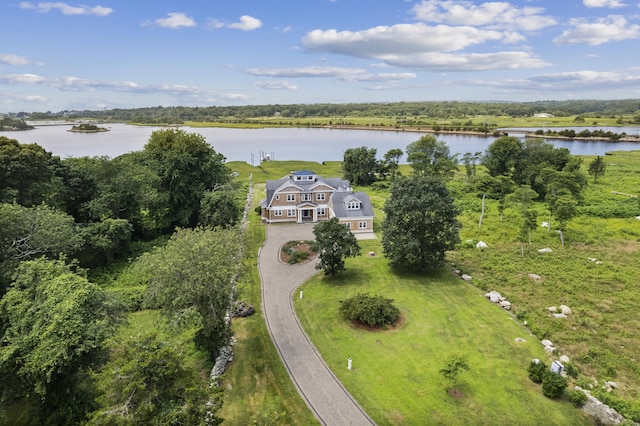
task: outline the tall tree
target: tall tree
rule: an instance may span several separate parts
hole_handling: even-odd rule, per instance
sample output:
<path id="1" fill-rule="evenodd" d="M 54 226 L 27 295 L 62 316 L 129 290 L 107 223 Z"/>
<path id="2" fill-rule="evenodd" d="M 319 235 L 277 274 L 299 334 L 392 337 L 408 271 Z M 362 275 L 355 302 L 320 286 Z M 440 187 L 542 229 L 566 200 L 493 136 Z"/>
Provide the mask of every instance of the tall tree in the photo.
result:
<path id="1" fill-rule="evenodd" d="M 521 253 L 524 257 L 524 245 L 527 237 L 531 238 L 530 234 L 536 226 L 537 213 L 533 209 L 534 200 L 538 197 L 537 192 L 526 185 L 519 188 L 509 195 L 509 200 L 517 206 L 520 211 L 521 217 L 519 237 L 521 245 Z"/>
<path id="2" fill-rule="evenodd" d="M 355 257 L 360 254 L 361 249 L 354 235 L 345 225 L 340 223 L 338 218 L 334 217 L 326 221 L 322 221 L 315 225 L 313 231 L 315 238 L 312 248 L 318 255 L 320 262 L 316 265 L 316 269 L 324 270 L 324 274 L 332 277 L 339 272 L 345 270 L 345 259 L 349 257 Z"/>
<path id="3" fill-rule="evenodd" d="M 72 255 L 80 249 L 83 243 L 83 237 L 77 232 L 73 218 L 46 205 L 42 205 L 30 208 L 12 204 L 0 204 L 0 297 L 4 292 L 14 270 L 21 261 L 30 260 L 43 256 L 51 258 L 58 258 L 60 254 Z"/>
<path id="4" fill-rule="evenodd" d="M 404 154 L 402 150 L 398 148 L 393 148 L 395 149 L 391 149 L 384 154 L 384 161 L 385 167 L 389 174 L 392 180 L 398 175 L 399 163 L 401 158 Z"/>
<path id="5" fill-rule="evenodd" d="M 457 219 L 458 211 L 455 206 L 447 188 L 441 179 L 431 176 L 417 176 L 412 178 L 400 177 L 392 184 L 391 193 L 384 206 L 385 219 L 382 226 L 383 233 L 382 242 L 385 256 L 389 259 L 390 265 L 395 268 L 423 271 L 441 266 L 444 262 L 446 250 L 452 250 L 459 241 L 460 224 Z"/>
<path id="6" fill-rule="evenodd" d="M 589 165 L 588 172 L 593 178 L 595 183 L 597 183 L 598 178 L 604 175 L 606 170 L 606 164 L 601 156 L 597 156 Z"/>
<path id="7" fill-rule="evenodd" d="M 557 198 L 555 202 L 555 210 L 554 214 L 559 226 L 560 236 L 562 247 L 564 247 L 565 238 L 565 233 L 568 222 L 576 216 L 577 212 L 577 202 L 574 197 L 568 195 L 564 195 Z"/>
<path id="8" fill-rule="evenodd" d="M 52 261 L 41 258 L 21 263 L 11 287 L 0 301 L 0 321 L 3 325 L 0 349 L 0 378 L 1 404 L 13 401 L 17 398 L 25 398 L 36 407 L 37 417 L 32 424 L 49 424 L 53 425 L 76 424 L 94 407 L 88 384 L 88 371 L 103 360 L 105 339 L 111 336 L 118 323 L 118 312 L 99 286 L 76 274 L 62 261 Z"/>
<path id="9" fill-rule="evenodd" d="M 240 221 L 242 214 L 243 208 L 236 198 L 236 190 L 229 184 L 212 191 L 205 192 L 201 201 L 200 220 L 200 225 L 211 228 L 220 227 L 226 228 L 234 225 Z"/>
<path id="10" fill-rule="evenodd" d="M 176 326 L 197 327 L 196 342 L 198 347 L 209 352 L 214 359 L 220 348 L 227 345 L 231 337 L 230 325 L 227 320 L 227 314 L 234 296 L 235 283 L 241 271 L 241 235 L 237 229 L 221 230 L 197 229 L 178 229 L 171 238 L 166 246 L 141 256 L 135 266 L 140 276 L 149 277 L 145 299 L 146 306 L 161 308 L 173 321 Z"/>
<path id="11" fill-rule="evenodd" d="M 351 184 L 364 186 L 369 185 L 375 181 L 375 171 L 377 167 L 376 160 L 376 155 L 377 151 L 374 147 L 370 149 L 363 146 L 356 148 L 350 148 L 345 151 L 343 158 L 342 169 L 345 179 L 349 181 Z"/>
<path id="12" fill-rule="evenodd" d="M 185 226 L 192 227 L 197 225 L 202 197 L 206 191 L 212 190 L 218 185 L 226 183 L 230 180 L 230 172 L 224 163 L 225 159 L 223 155 L 218 153 L 208 144 L 203 136 L 197 133 L 188 133 L 179 129 L 167 129 L 153 132 L 148 142 L 144 148 L 144 152 L 148 159 L 148 164 L 160 177 L 162 189 L 166 192 L 168 201 L 165 212 L 167 218 L 166 222 L 171 226 Z"/>
<path id="13" fill-rule="evenodd" d="M 407 160 L 412 166 L 415 175 L 420 176 L 435 176 L 443 179 L 447 179 L 451 177 L 457 168 L 457 156 L 451 154 L 449 148 L 444 141 L 439 141 L 432 135 L 425 135 L 418 140 L 406 146 Z"/>
<path id="14" fill-rule="evenodd" d="M 0 135 L 0 202 L 17 203 L 28 207 L 40 204 L 49 200 L 53 194 L 54 184 L 53 180 L 60 168 L 60 159 L 36 144 L 20 144 L 17 140 L 8 138 Z"/>
<path id="15" fill-rule="evenodd" d="M 521 162 L 524 156 L 524 146 L 518 137 L 503 136 L 495 140 L 486 150 L 481 163 L 486 167 L 491 176 L 496 176 L 501 175 L 508 176 L 512 176 L 515 169 L 521 166 Z"/>

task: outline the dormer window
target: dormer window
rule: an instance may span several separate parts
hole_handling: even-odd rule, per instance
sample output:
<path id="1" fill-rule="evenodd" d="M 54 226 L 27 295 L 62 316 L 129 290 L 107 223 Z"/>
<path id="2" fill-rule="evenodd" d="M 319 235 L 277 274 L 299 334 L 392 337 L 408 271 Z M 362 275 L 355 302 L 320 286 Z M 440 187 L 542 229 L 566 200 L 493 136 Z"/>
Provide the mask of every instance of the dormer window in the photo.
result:
<path id="1" fill-rule="evenodd" d="M 360 209 L 360 202 L 356 200 L 352 201 L 349 201 L 347 204 L 347 209 L 350 210 L 356 210 Z"/>

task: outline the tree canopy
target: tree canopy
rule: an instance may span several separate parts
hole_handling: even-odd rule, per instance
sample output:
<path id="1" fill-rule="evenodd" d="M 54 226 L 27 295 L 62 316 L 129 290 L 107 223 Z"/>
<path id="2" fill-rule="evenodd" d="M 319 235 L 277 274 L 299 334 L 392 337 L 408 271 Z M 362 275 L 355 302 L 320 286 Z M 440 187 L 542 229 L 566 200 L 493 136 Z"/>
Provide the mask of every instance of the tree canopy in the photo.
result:
<path id="1" fill-rule="evenodd" d="M 445 252 L 452 249 L 459 241 L 458 235 L 460 224 L 456 218 L 458 211 L 447 188 L 441 179 L 431 176 L 416 176 L 411 178 L 401 177 L 394 181 L 391 187 L 391 193 L 384 206 L 385 218 L 382 227 L 383 236 L 382 241 L 384 253 L 392 267 L 396 268 L 423 271 L 441 266 L 444 262 Z"/>
<path id="2" fill-rule="evenodd" d="M 345 151 L 343 159 L 342 168 L 345 179 L 354 185 L 360 185 L 364 186 L 369 185 L 374 182 L 376 178 L 375 174 L 376 168 L 376 154 L 377 150 L 374 148 L 368 148 L 363 146 L 356 148 L 350 148 Z"/>
<path id="3" fill-rule="evenodd" d="M 407 160 L 411 165 L 416 175 L 421 176 L 434 176 L 446 179 L 452 177 L 457 167 L 457 160 L 456 155 L 451 154 L 449 148 L 444 141 L 439 141 L 432 135 L 425 135 L 418 140 L 410 144 L 406 148 Z"/>
<path id="4" fill-rule="evenodd" d="M 147 157 L 149 166 L 155 171 L 160 178 L 161 187 L 167 193 L 167 203 L 164 212 L 167 218 L 166 222 L 171 226 L 184 226 L 193 227 L 197 225 L 202 197 L 206 191 L 214 190 L 216 186 L 227 183 L 230 179 L 230 172 L 224 163 L 225 159 L 223 155 L 216 152 L 212 146 L 207 143 L 203 136 L 197 133 L 188 133 L 179 129 L 166 129 L 153 132 L 143 151 Z"/>
<path id="5" fill-rule="evenodd" d="M 241 271 L 240 250 L 242 242 L 240 232 L 234 228 L 226 230 L 197 228 L 195 229 L 178 229 L 173 235 L 166 246 L 144 255 L 139 260 L 136 265 L 138 272 L 145 277 L 149 277 L 145 299 L 147 306 L 161 308 L 171 319 L 176 326 L 196 327 L 199 331 L 196 336 L 196 343 L 200 349 L 206 350 L 215 358 L 218 350 L 228 344 L 231 334 L 230 326 L 226 318 L 234 296 L 234 284 Z"/>
<path id="6" fill-rule="evenodd" d="M 360 255 L 361 249 L 354 235 L 345 225 L 340 223 L 338 218 L 334 217 L 326 221 L 322 221 L 315 225 L 313 231 L 315 238 L 312 249 L 317 253 L 320 261 L 315 268 L 323 270 L 325 275 L 332 277 L 339 272 L 345 270 L 345 259 L 349 257 L 354 257 Z"/>
<path id="7" fill-rule="evenodd" d="M 118 323 L 118 312 L 98 285 L 89 282 L 86 278 L 75 273 L 62 261 L 42 258 L 21 263 L 11 287 L 0 301 L 0 322 L 3 326 L 0 350 L 0 389 L 2 402 L 10 402 L 19 397 L 33 401 L 38 410 L 37 424 L 74 424 L 94 405 L 86 386 L 89 369 L 98 364 L 104 358 L 104 340 L 111 336 Z"/>

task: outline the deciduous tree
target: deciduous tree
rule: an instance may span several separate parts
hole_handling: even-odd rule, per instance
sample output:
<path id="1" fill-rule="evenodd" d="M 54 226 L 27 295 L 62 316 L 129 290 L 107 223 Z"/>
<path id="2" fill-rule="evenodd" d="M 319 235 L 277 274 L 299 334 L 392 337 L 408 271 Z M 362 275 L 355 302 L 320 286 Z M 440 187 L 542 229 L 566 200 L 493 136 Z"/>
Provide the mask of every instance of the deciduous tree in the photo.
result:
<path id="1" fill-rule="evenodd" d="M 197 225 L 201 203 L 201 199 L 205 192 L 214 189 L 216 185 L 227 183 L 230 178 L 230 172 L 224 163 L 225 159 L 223 155 L 216 152 L 212 146 L 208 144 L 203 136 L 197 133 L 188 133 L 179 129 L 168 129 L 153 132 L 148 142 L 144 148 L 144 152 L 147 157 L 149 166 L 155 171 L 160 178 L 162 188 L 167 194 L 167 203 L 165 212 L 169 226 L 185 226 L 192 227 Z"/>
<path id="2" fill-rule="evenodd" d="M 446 250 L 452 250 L 459 241 L 460 224 L 457 219 L 458 211 L 455 206 L 447 188 L 441 179 L 431 176 L 416 176 L 411 178 L 401 177 L 394 182 L 391 188 L 391 193 L 384 206 L 385 219 L 382 226 L 383 234 L 382 241 L 384 253 L 392 267 L 397 268 L 423 271 L 441 266 L 444 262 Z"/>
<path id="3" fill-rule="evenodd" d="M 52 261 L 42 258 L 21 263 L 17 270 L 14 282 L 0 302 L 0 321 L 3 325 L 0 349 L 0 386 L 2 403 L 10 402 L 19 397 L 28 399 L 36 408 L 37 416 L 33 424 L 75 424 L 84 418 L 85 413 L 92 408 L 93 402 L 87 386 L 88 370 L 101 362 L 104 354 L 104 340 L 111 336 L 118 322 L 118 312 L 98 285 L 91 283 L 84 277 L 76 274 L 62 260 Z"/>
<path id="4" fill-rule="evenodd" d="M 604 175 L 606 170 L 606 164 L 601 156 L 597 156 L 589 165 L 588 172 L 593 178 L 595 183 L 597 183 L 598 178 Z"/>
<path id="5" fill-rule="evenodd" d="M 241 271 L 241 236 L 238 230 L 233 228 L 228 230 L 195 228 L 197 229 L 178 229 L 165 246 L 142 256 L 136 266 L 141 276 L 149 277 L 145 299 L 147 306 L 161 308 L 171 319 L 176 326 L 194 327 L 198 329 L 195 340 L 198 347 L 209 352 L 215 358 L 219 349 L 228 344 L 231 334 L 230 326 L 226 318 L 234 295 L 235 283 Z"/>
<path id="6" fill-rule="evenodd" d="M 434 176 L 446 179 L 452 177 L 454 172 L 457 168 L 457 160 L 456 155 L 451 154 L 449 148 L 444 141 L 439 141 L 432 135 L 425 135 L 418 140 L 406 146 L 407 160 L 412 166 L 415 175 L 420 176 Z"/>
<path id="7" fill-rule="evenodd" d="M 95 376 L 101 394 L 98 398 L 101 408 L 91 414 L 87 424 L 95 426 L 108 424 L 119 425 L 215 425 L 223 422 L 216 415 L 222 404 L 221 389 L 204 382 L 195 370 L 189 368 L 184 358 L 183 349 L 174 347 L 170 343 L 163 341 L 155 334 L 143 334 L 129 337 L 112 346 L 111 359 Z"/>
<path id="8" fill-rule="evenodd" d="M 376 161 L 376 154 L 377 150 L 374 148 L 369 149 L 369 148 L 363 146 L 356 148 L 350 148 L 345 151 L 343 158 L 342 169 L 345 179 L 354 185 L 360 185 L 364 186 L 369 185 L 375 181 L 375 171 L 377 166 Z"/>
<path id="9" fill-rule="evenodd" d="M 334 217 L 326 221 L 322 221 L 315 225 L 313 231 L 315 238 L 312 248 L 317 254 L 320 260 L 315 268 L 323 270 L 325 275 L 332 277 L 339 272 L 345 270 L 345 259 L 349 257 L 354 257 L 360 255 L 361 249 L 356 238 L 347 227 L 339 222 L 338 218 Z"/>

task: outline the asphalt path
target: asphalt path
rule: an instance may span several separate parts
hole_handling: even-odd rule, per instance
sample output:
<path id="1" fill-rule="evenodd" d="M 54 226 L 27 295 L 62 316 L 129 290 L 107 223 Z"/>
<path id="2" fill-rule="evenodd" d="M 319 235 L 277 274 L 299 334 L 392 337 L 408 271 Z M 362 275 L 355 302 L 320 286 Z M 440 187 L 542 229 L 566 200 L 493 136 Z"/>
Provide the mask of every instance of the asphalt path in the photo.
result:
<path id="1" fill-rule="evenodd" d="M 267 226 L 267 237 L 264 245 L 260 250 L 258 263 L 262 282 L 263 309 L 268 329 L 281 358 L 293 382 L 309 407 L 322 424 L 331 426 L 364 425 L 371 425 L 375 424 L 342 385 L 323 360 L 302 329 L 293 309 L 293 296 L 299 286 L 317 272 L 315 260 L 293 266 L 280 261 L 279 250 L 284 243 L 294 240 L 313 240 L 313 224 L 279 224 Z"/>

